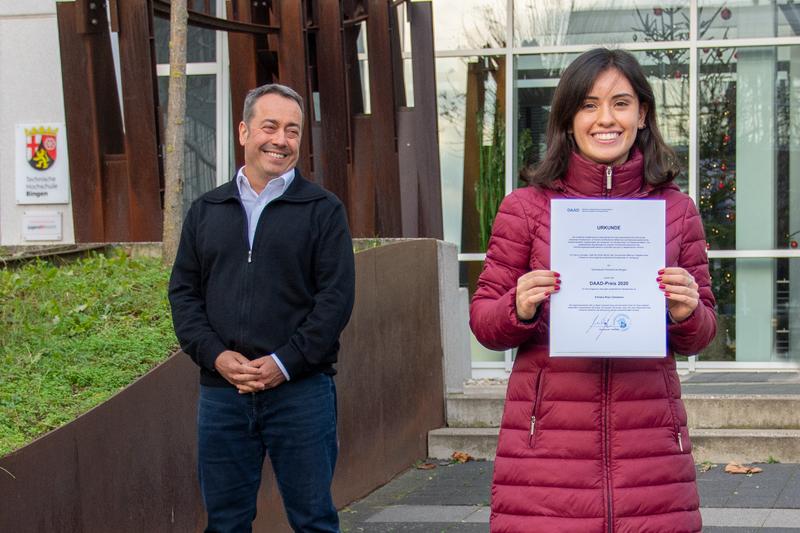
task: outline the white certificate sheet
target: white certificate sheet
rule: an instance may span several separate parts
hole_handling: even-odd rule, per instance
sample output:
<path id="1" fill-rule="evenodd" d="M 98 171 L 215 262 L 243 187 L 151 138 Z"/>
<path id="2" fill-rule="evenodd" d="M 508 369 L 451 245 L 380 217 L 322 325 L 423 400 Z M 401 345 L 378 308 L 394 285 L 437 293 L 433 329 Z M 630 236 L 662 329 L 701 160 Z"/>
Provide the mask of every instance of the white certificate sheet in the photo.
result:
<path id="1" fill-rule="evenodd" d="M 658 270 L 665 267 L 665 202 L 661 200 L 551 200 L 551 269 L 559 273 L 562 281 L 561 290 L 550 296 L 550 356 L 555 357 L 666 357 L 666 307 L 664 294 L 658 287 Z"/>

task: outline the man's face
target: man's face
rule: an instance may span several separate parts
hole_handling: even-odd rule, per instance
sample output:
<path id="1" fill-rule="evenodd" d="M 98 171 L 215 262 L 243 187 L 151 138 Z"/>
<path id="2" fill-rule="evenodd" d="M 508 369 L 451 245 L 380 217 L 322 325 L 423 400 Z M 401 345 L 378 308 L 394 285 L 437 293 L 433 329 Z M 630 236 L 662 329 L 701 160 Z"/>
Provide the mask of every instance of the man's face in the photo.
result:
<path id="1" fill-rule="evenodd" d="M 253 115 L 248 125 L 241 121 L 239 128 L 239 142 L 244 147 L 245 169 L 248 179 L 269 180 L 280 176 L 295 166 L 298 159 L 302 133 L 302 113 L 298 104 L 293 100 L 277 94 L 266 94 L 258 99 L 253 108 Z"/>

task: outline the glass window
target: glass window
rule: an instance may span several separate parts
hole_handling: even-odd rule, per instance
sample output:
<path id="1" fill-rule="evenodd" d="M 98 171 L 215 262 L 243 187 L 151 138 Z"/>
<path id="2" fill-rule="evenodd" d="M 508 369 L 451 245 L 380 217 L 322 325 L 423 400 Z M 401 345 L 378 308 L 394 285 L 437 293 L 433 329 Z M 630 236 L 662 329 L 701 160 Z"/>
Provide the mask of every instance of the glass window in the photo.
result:
<path id="1" fill-rule="evenodd" d="M 393 14 L 393 23 L 398 29 L 394 45 L 398 47 L 401 55 L 402 64 L 403 90 L 397 90 L 397 97 L 400 98 L 399 106 L 413 108 L 414 104 L 413 54 L 413 49 L 411 37 L 411 26 L 408 15 L 409 6 L 404 2 L 395 6 Z"/>
<path id="2" fill-rule="evenodd" d="M 711 250 L 762 250 L 778 248 L 792 248 L 800 233 L 800 149 L 797 131 L 800 124 L 800 47 L 725 48 L 700 50 L 698 153 L 699 204 Z"/>
<path id="3" fill-rule="evenodd" d="M 187 32 L 187 62 L 214 62 L 216 58 L 216 37 L 214 31 L 193 26 L 189 26 Z M 170 24 L 168 19 L 154 17 L 155 48 L 156 62 L 160 64 L 169 63 Z M 216 16 L 216 3 L 211 3 L 207 0 L 189 0 L 188 9 Z"/>
<path id="4" fill-rule="evenodd" d="M 541 160 L 546 150 L 546 131 L 552 98 L 557 84 L 563 71 L 579 54 L 518 55 L 516 64 L 517 108 L 517 160 L 534 164 Z M 676 183 L 686 192 L 688 181 L 688 157 L 689 135 L 688 127 L 689 109 L 689 78 L 688 49 L 665 49 L 632 52 L 644 68 L 654 92 L 657 106 L 657 117 L 659 128 L 666 142 L 676 151 L 682 171 Z"/>
<path id="5" fill-rule="evenodd" d="M 689 1 L 669 0 L 656 2 L 652 0 L 635 0 L 623 3 L 609 0 L 566 2 L 559 0 L 514 0 L 514 46 L 551 46 L 589 44 L 614 44 L 622 42 L 651 42 L 680 41 L 689 39 Z"/>
<path id="6" fill-rule="evenodd" d="M 712 278 L 712 289 L 717 299 L 718 326 L 717 335 L 710 345 L 700 355 L 701 361 L 780 362 L 800 361 L 800 259 L 748 259 L 711 259 L 709 265 Z"/>
<path id="7" fill-rule="evenodd" d="M 786 37 L 800 35 L 800 6 L 792 0 L 783 0 L 764 2 L 749 0 L 724 1 L 716 0 L 698 0 L 698 38 L 703 39 L 722 39 L 772 37 Z"/>
<path id="8" fill-rule="evenodd" d="M 185 213 L 193 200 L 216 186 L 216 75 L 194 75 L 187 76 L 184 167 L 183 204 Z M 162 112 L 162 122 L 166 128 L 169 77 L 165 76 L 158 77 L 159 99 Z"/>
<path id="9" fill-rule="evenodd" d="M 437 58 L 437 82 L 439 117 L 439 135 L 445 240 L 459 244 L 460 253 L 480 253 L 485 251 L 494 217 L 500 202 L 505 195 L 505 61 L 503 56 L 487 56 L 475 58 Z"/>
<path id="10" fill-rule="evenodd" d="M 476 49 L 504 47 L 507 41 L 506 35 L 507 30 L 506 0 L 434 0 L 433 5 L 434 37 L 434 45 L 436 50 Z"/>
<path id="11" fill-rule="evenodd" d="M 367 22 L 365 21 L 344 29 L 344 44 L 346 52 L 346 60 L 348 64 L 348 76 L 351 104 L 351 112 L 357 114 L 371 114 L 369 67 L 369 59 L 367 43 Z"/>

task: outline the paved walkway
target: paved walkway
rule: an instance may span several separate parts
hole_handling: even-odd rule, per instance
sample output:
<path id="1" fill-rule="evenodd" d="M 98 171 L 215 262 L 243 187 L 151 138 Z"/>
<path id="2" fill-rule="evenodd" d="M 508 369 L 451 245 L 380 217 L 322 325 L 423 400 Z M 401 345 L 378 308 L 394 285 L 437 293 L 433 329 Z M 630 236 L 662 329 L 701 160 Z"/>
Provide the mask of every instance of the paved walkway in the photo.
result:
<path id="1" fill-rule="evenodd" d="M 434 533 L 445 532 L 488 533 L 490 484 L 493 466 L 493 462 L 472 462 L 450 465 L 445 462 L 430 461 L 438 466 L 431 470 L 411 469 L 364 499 L 340 511 L 343 533 L 372 533 L 405 532 Z M 750 476 L 725 474 L 723 464 L 704 472 L 698 470 L 698 484 L 701 496 L 704 533 L 779 533 L 800 532 L 800 464 L 759 464 L 764 471 Z"/>

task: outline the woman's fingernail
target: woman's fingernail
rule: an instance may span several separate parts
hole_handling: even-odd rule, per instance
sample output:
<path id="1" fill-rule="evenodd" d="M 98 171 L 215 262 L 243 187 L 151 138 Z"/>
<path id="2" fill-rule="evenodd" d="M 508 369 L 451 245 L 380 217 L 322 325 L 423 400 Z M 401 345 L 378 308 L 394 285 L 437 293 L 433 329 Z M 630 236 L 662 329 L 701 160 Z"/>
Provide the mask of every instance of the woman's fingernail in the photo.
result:
<path id="1" fill-rule="evenodd" d="M 671 294 L 667 292 L 663 293 L 665 294 L 665 297 L 669 297 L 670 295 Z"/>
<path id="2" fill-rule="evenodd" d="M 663 289 L 661 290 L 665 289 L 665 285 L 663 284 L 659 284 L 659 289 Z"/>
<path id="3" fill-rule="evenodd" d="M 554 272 L 554 276 L 557 278 L 560 277 L 560 274 L 556 272 Z"/>
<path id="4" fill-rule="evenodd" d="M 546 292 L 545 293 L 545 297 L 549 297 L 550 294 L 552 294 L 548 291 Z"/>
<path id="5" fill-rule="evenodd" d="M 557 285 L 562 283 L 563 282 L 559 279 L 556 279 L 556 283 Z"/>
<path id="6" fill-rule="evenodd" d="M 658 272 L 659 275 L 664 274 L 665 270 L 666 269 L 660 269 Z"/>
<path id="7" fill-rule="evenodd" d="M 660 276 L 656 278 L 657 282 L 661 282 L 663 278 Z"/>
<path id="8" fill-rule="evenodd" d="M 559 291 L 560 290 L 560 286 L 556 285 L 554 288 L 555 291 Z"/>

